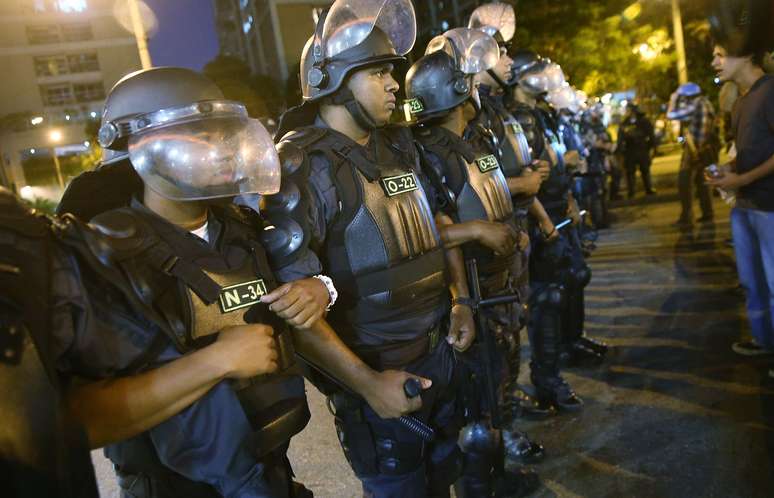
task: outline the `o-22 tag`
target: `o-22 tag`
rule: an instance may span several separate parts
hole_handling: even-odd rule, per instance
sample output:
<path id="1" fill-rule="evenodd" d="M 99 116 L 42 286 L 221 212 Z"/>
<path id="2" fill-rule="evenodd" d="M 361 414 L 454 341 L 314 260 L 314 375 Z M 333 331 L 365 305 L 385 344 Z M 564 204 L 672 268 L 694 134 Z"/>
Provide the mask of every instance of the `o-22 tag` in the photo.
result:
<path id="1" fill-rule="evenodd" d="M 417 179 L 413 172 L 405 174 L 381 178 L 381 182 L 386 194 L 389 197 L 413 191 L 418 189 Z"/>
<path id="2" fill-rule="evenodd" d="M 220 308 L 222 313 L 227 313 L 259 303 L 261 297 L 267 293 L 267 289 L 263 278 L 229 286 L 222 288 L 219 297 Z"/>
<path id="3" fill-rule="evenodd" d="M 490 154 L 476 159 L 476 164 L 481 172 L 484 173 L 499 168 L 499 163 L 497 159 L 494 155 Z"/>

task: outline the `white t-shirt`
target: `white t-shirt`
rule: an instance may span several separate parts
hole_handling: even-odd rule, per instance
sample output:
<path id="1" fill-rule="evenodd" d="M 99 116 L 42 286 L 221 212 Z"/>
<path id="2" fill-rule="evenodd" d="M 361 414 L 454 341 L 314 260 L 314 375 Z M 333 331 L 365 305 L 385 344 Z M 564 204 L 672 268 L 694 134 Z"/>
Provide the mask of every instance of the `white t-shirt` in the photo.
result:
<path id="1" fill-rule="evenodd" d="M 206 220 L 205 223 L 200 227 L 196 229 L 190 231 L 190 234 L 191 233 L 208 242 L 209 242 L 208 227 L 208 223 Z"/>

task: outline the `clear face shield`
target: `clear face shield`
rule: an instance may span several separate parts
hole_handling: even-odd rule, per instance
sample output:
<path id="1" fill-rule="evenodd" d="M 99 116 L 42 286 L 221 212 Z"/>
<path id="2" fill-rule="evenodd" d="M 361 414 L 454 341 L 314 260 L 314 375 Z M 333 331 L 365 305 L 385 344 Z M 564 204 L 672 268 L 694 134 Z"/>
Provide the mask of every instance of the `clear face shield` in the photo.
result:
<path id="1" fill-rule="evenodd" d="M 337 0 L 331 7 L 325 19 L 321 34 L 315 36 L 313 49 L 317 60 L 324 58 L 332 58 L 364 41 L 376 26 L 386 34 L 393 46 L 397 55 L 403 56 L 412 49 L 416 39 L 416 19 L 413 5 L 410 0 Z"/>
<path id="2" fill-rule="evenodd" d="M 134 118 L 134 126 L 141 126 L 128 137 L 128 152 L 131 163 L 144 182 L 154 191 L 168 199 L 186 201 L 211 199 L 246 194 L 272 194 L 279 191 L 281 169 L 278 155 L 271 137 L 260 121 L 248 117 L 243 105 L 232 102 L 218 101 L 193 104 L 185 107 L 165 110 Z"/>
<path id="3" fill-rule="evenodd" d="M 503 42 L 508 43 L 512 40 L 515 33 L 516 25 L 516 19 L 514 9 L 510 4 L 495 2 L 482 5 L 475 9 L 471 16 L 468 24 L 468 28 L 479 29 L 494 37 L 499 32 Z"/>
<path id="4" fill-rule="evenodd" d="M 433 38 L 426 48 L 425 54 L 443 51 L 452 57 L 458 70 L 465 75 L 464 79 L 469 89 L 471 99 L 477 112 L 481 109 L 481 104 L 479 92 L 473 81 L 473 75 L 491 68 L 496 65 L 500 57 L 500 52 L 498 44 L 493 38 L 482 31 L 466 28 L 455 28 Z"/>
<path id="5" fill-rule="evenodd" d="M 561 68 L 558 64 L 552 62 L 546 65 L 544 72 L 547 80 L 548 86 L 548 91 L 552 91 L 560 88 L 564 86 L 566 82 L 565 76 Z"/>
<path id="6" fill-rule="evenodd" d="M 576 98 L 576 94 L 574 89 L 568 85 L 564 86 L 548 92 L 546 96 L 546 100 L 555 110 L 560 111 L 564 110 L 573 113 L 577 112 L 578 108 Z"/>
<path id="7" fill-rule="evenodd" d="M 459 70 L 468 75 L 473 75 L 492 68 L 496 65 L 500 57 L 500 51 L 497 43 L 493 38 L 482 31 L 466 28 L 454 28 L 432 39 L 425 50 L 426 55 L 440 50 L 444 51 L 454 59 Z"/>

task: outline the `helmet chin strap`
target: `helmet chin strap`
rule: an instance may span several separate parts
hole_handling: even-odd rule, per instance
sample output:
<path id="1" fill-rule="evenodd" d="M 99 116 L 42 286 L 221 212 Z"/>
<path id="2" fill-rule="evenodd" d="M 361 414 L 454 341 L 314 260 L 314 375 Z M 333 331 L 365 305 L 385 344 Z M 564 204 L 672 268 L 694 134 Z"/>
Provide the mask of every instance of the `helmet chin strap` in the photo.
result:
<path id="1" fill-rule="evenodd" d="M 343 105 L 358 125 L 363 129 L 367 131 L 372 131 L 380 127 L 360 104 L 355 98 L 350 89 L 345 86 L 335 93 L 332 97 L 332 103 L 335 105 Z"/>
<path id="2" fill-rule="evenodd" d="M 488 69 L 487 72 L 489 76 L 493 79 L 502 90 L 506 99 L 509 99 L 511 94 L 513 90 L 504 80 L 497 75 L 493 69 Z"/>

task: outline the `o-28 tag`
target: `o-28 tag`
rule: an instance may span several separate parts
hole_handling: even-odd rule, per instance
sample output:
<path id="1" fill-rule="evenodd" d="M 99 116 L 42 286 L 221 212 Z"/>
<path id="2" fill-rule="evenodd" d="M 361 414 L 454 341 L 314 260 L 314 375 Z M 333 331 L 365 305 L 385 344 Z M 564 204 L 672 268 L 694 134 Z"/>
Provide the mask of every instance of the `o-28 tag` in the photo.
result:
<path id="1" fill-rule="evenodd" d="M 521 125 L 521 124 L 516 121 L 511 121 L 510 124 L 512 131 L 514 135 L 519 135 L 524 133 L 523 129 Z"/>
<path id="2" fill-rule="evenodd" d="M 476 159 L 476 164 L 481 172 L 483 173 L 499 168 L 499 163 L 497 159 L 494 155 L 490 154 Z"/>
<path id="3" fill-rule="evenodd" d="M 418 189 L 417 180 L 413 172 L 405 174 L 381 178 L 381 182 L 386 194 L 390 197 L 401 194 L 413 191 Z"/>
<path id="4" fill-rule="evenodd" d="M 261 297 L 267 293 L 266 286 L 263 279 L 255 280 L 229 286 L 222 288 L 219 297 L 220 308 L 222 313 L 227 313 L 259 303 Z"/>

